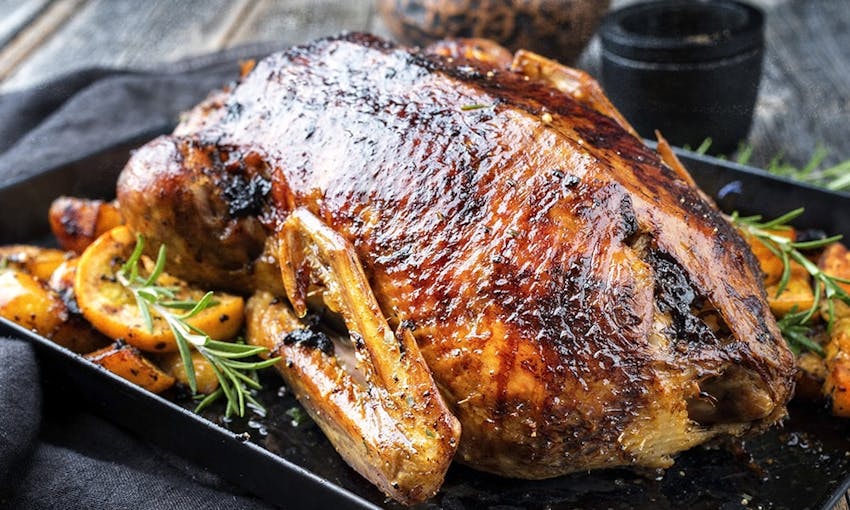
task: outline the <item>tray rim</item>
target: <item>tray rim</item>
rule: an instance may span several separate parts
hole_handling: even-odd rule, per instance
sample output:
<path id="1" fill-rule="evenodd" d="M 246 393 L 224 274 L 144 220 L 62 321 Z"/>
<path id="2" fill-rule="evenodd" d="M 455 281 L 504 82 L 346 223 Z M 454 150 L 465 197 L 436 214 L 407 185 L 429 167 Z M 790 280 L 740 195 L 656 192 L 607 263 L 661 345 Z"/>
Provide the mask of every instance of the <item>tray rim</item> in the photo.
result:
<path id="1" fill-rule="evenodd" d="M 724 167 L 730 170 L 748 175 L 771 180 L 811 191 L 833 195 L 837 197 L 850 199 L 850 191 L 833 190 L 813 185 L 813 184 L 793 179 L 787 176 L 773 174 L 763 169 L 708 155 L 695 152 L 677 147 L 673 147 L 674 152 L 683 162 L 692 161 L 696 161 L 704 164 Z M 656 147 L 657 143 L 649 140 L 645 140 L 646 144 L 652 147 Z M 688 168 L 687 163 L 684 167 Z"/>

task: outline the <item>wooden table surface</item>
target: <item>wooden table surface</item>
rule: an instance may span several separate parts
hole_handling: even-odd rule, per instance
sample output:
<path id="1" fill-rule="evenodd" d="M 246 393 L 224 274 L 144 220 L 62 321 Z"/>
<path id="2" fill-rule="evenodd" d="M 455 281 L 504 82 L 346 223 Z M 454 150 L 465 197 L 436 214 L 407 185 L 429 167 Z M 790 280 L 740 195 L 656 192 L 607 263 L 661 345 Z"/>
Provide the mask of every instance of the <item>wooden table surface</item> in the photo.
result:
<path id="1" fill-rule="evenodd" d="M 274 41 L 284 44 L 296 44 L 344 30 L 370 31 L 385 36 L 389 35 L 369 0 L 185 0 L 177 2 L 125 0 L 0 0 L 0 92 L 33 86 L 42 81 L 81 68 L 96 66 L 143 67 L 251 42 Z M 767 16 L 767 46 L 763 78 L 754 124 L 748 142 L 753 146 L 752 164 L 763 165 L 779 153 L 798 166 L 804 165 L 819 144 L 828 149 L 827 164 L 850 159 L 850 0 L 750 0 L 765 9 Z M 598 69 L 598 42 L 594 41 L 577 64 L 595 74 Z M 850 509 L 845 498 L 835 509 Z M 615 7 L 635 0 L 614 0 Z"/>

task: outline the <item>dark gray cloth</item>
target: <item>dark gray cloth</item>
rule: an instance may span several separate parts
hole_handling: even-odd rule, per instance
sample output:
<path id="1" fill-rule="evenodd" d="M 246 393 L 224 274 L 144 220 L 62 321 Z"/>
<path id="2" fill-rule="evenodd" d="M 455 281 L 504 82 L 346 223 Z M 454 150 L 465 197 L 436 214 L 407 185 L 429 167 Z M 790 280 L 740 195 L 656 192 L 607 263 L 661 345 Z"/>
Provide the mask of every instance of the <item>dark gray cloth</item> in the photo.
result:
<path id="1" fill-rule="evenodd" d="M 41 414 L 41 394 L 38 369 L 33 351 L 30 345 L 23 342 L 0 338 L 0 495 L 10 487 L 11 477 L 18 464 L 26 459 L 36 438 Z"/>
<path id="2" fill-rule="evenodd" d="M 42 383 L 34 350 L 27 342 L 0 337 L 0 508 L 129 508 L 137 509 L 204 508 L 266 508 L 265 505 L 188 462 L 161 451 L 104 420 L 74 406 L 51 404 L 51 398 L 42 399 Z M 91 69 L 71 74 L 30 90 L 0 96 L 0 187 L 152 131 L 165 131 L 177 121 L 179 113 L 203 99 L 210 90 L 221 87 L 238 76 L 238 60 L 266 55 L 275 49 L 267 46 L 251 46 L 175 63 L 164 68 L 145 71 Z"/>
<path id="3" fill-rule="evenodd" d="M 148 71 L 89 69 L 67 75 L 31 89 L 0 96 L 0 186 L 21 180 L 28 176 L 102 150 L 119 142 L 133 139 L 150 132 L 167 130 L 177 122 L 180 113 L 203 99 L 211 90 L 222 87 L 238 77 L 238 61 L 267 54 L 275 49 L 268 45 L 251 45 L 171 64 L 163 68 Z"/>
<path id="4" fill-rule="evenodd" d="M 97 508 L 170 509 L 201 508 L 240 509 L 267 508 L 253 498 L 237 494 L 233 488 L 198 467 L 146 444 L 100 418 L 76 409 L 73 405 L 53 405 L 48 414 L 43 415 L 37 362 L 31 346 L 23 341 L 0 337 L 0 507 L 13 509 L 88 509 Z"/>

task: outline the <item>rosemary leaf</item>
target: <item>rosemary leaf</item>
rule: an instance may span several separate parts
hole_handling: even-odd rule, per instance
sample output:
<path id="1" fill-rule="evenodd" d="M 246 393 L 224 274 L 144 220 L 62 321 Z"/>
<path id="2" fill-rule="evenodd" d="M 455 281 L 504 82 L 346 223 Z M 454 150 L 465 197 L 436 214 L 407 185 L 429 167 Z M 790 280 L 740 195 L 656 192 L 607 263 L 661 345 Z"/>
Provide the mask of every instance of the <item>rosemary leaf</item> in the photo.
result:
<path id="1" fill-rule="evenodd" d="M 181 320 L 186 320 L 195 316 L 199 313 L 213 305 L 212 304 L 214 295 L 213 292 L 207 292 L 194 306 L 190 311 L 178 317 Z"/>
<path id="2" fill-rule="evenodd" d="M 844 190 L 850 186 L 850 160 L 848 160 L 831 168 L 832 171 L 839 170 L 841 171 L 840 175 L 836 172 L 839 176 L 829 182 L 824 186 L 828 189 L 835 191 Z"/>
<path id="3" fill-rule="evenodd" d="M 246 345 L 241 343 L 231 342 L 224 342 L 211 339 L 205 345 L 206 348 L 226 352 L 240 352 L 246 349 Z M 249 345 L 248 348 L 252 348 Z M 265 349 L 261 347 L 257 348 Z"/>
<path id="4" fill-rule="evenodd" d="M 268 367 L 274 365 L 277 360 L 272 361 L 268 360 L 260 362 L 244 362 L 230 359 L 226 359 L 222 358 L 220 361 L 223 365 L 244 370 L 254 370 Z"/>
<path id="5" fill-rule="evenodd" d="M 267 349 L 263 347 L 246 346 L 242 350 L 234 351 L 226 351 L 208 348 L 205 347 L 204 351 L 208 354 L 223 359 L 238 359 L 250 356 L 261 354 L 267 351 Z"/>
<path id="6" fill-rule="evenodd" d="M 712 140 L 709 136 L 709 138 L 704 139 L 700 146 L 694 151 L 699 154 L 704 155 L 708 152 L 709 149 L 712 144 Z"/>
<path id="7" fill-rule="evenodd" d="M 195 408 L 194 412 L 198 413 L 219 399 L 223 394 L 223 392 L 220 387 L 213 392 L 203 397 Z"/>
<path id="8" fill-rule="evenodd" d="M 747 165 L 752 155 L 753 147 L 749 145 L 742 143 L 739 147 L 738 153 L 736 157 L 736 162 L 741 165 Z"/>
<path id="9" fill-rule="evenodd" d="M 172 326 L 172 331 L 177 341 L 178 348 L 190 388 L 193 394 L 197 393 L 197 389 L 196 376 L 193 363 L 191 359 L 191 355 L 189 343 L 182 332 Z"/>
<path id="10" fill-rule="evenodd" d="M 158 303 L 162 306 L 166 308 L 182 310 L 191 310 L 195 307 L 197 303 L 192 300 L 163 300 Z"/>
<path id="11" fill-rule="evenodd" d="M 806 164 L 802 167 L 798 167 L 786 161 L 783 152 L 776 153 L 763 168 L 769 173 L 780 176 L 789 178 L 835 191 L 850 191 L 850 159 L 842 161 L 830 167 L 822 168 L 823 162 L 830 153 L 823 145 L 819 144 L 815 148 Z M 743 142 L 739 144 L 735 159 L 737 163 L 744 165 L 749 164 L 755 147 Z M 712 138 L 705 138 L 694 152 L 701 154 L 707 154 L 712 144 Z M 689 145 L 684 145 L 685 150 L 692 150 Z M 728 159 L 723 155 L 717 155 L 721 159 Z"/>
<path id="12" fill-rule="evenodd" d="M 128 274 L 129 272 L 128 281 L 135 282 L 138 277 L 138 263 L 143 253 L 145 241 L 143 236 L 137 234 L 137 240 L 136 245 L 131 255 L 119 271 L 120 274 Z"/>
<path id="13" fill-rule="evenodd" d="M 147 278 L 142 285 L 144 286 L 148 286 L 156 282 L 164 271 L 166 260 L 166 250 L 165 245 L 161 245 L 158 251 L 158 255 L 156 260 L 154 269 Z"/>
<path id="14" fill-rule="evenodd" d="M 233 374 L 235 375 L 250 387 L 258 390 L 261 389 L 261 385 L 248 376 L 243 373 L 238 371 L 234 371 Z"/>
<path id="15" fill-rule="evenodd" d="M 153 321 L 148 304 L 141 294 L 137 293 L 134 296 L 137 304 L 143 317 L 143 319 L 145 326 L 149 331 L 153 330 Z"/>
<path id="16" fill-rule="evenodd" d="M 800 242 L 792 242 L 791 244 L 792 248 L 804 250 L 822 248 L 828 245 L 841 240 L 843 236 L 839 234 L 822 239 L 818 239 L 810 241 Z"/>
<path id="17" fill-rule="evenodd" d="M 788 229 L 789 227 L 788 223 L 800 216 L 804 212 L 804 208 L 801 207 L 788 212 L 773 220 L 768 221 L 759 225 L 758 228 L 762 230 L 770 230 L 780 228 Z"/>

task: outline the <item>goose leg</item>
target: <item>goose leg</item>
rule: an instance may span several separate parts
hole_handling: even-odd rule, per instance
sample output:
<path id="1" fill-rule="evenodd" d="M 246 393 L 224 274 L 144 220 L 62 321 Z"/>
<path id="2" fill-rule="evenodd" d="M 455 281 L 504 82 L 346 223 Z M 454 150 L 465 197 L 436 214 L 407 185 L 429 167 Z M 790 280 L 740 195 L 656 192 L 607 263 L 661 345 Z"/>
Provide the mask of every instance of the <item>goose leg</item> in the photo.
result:
<path id="1" fill-rule="evenodd" d="M 457 447 L 460 433 L 460 424 L 446 406 L 412 335 L 403 325 L 393 332 L 383 316 L 352 246 L 343 238 L 305 209 L 297 209 L 286 220 L 279 235 L 279 256 L 285 288 L 294 312 L 282 303 L 273 302 L 270 294 L 258 294 L 249 303 L 248 342 L 267 346 L 283 360 L 277 365 L 295 394 L 341 455 L 352 467 L 394 499 L 410 505 L 425 500 L 438 491 Z M 317 288 L 326 306 L 342 316 L 349 333 L 355 362 L 348 368 L 327 340 L 302 331 L 298 317 L 305 316 L 308 290 Z"/>

